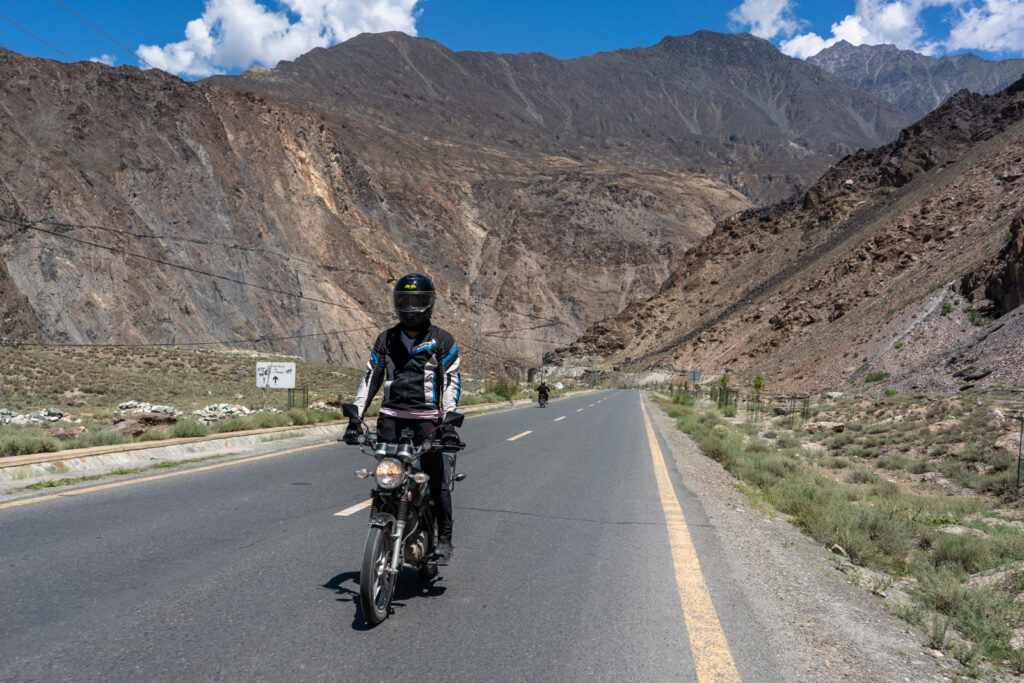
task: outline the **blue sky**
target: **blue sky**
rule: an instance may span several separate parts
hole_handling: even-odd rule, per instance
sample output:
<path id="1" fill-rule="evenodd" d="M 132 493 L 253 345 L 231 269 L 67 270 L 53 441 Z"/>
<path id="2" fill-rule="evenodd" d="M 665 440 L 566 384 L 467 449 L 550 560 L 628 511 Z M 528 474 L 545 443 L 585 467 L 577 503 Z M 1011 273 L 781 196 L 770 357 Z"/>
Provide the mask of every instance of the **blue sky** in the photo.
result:
<path id="1" fill-rule="evenodd" d="M 708 0 L 701 2 L 658 0 L 608 1 L 472 0 L 118 0 L 0 0 L 0 44 L 18 52 L 66 61 L 93 59 L 112 64 L 140 64 L 133 52 L 149 64 L 191 79 L 215 73 L 235 73 L 257 63 L 271 67 L 281 59 L 292 59 L 314 47 L 333 45 L 363 31 L 397 30 L 437 40 L 452 49 L 506 52 L 541 51 L 563 58 L 622 48 L 653 45 L 666 35 L 684 35 L 703 29 L 724 32 L 747 31 L 770 40 L 786 53 L 804 59 L 842 38 L 856 44 L 890 43 L 936 56 L 971 51 L 989 58 L 1024 57 L 1024 0 L 838 0 L 831 2 L 784 0 Z"/>

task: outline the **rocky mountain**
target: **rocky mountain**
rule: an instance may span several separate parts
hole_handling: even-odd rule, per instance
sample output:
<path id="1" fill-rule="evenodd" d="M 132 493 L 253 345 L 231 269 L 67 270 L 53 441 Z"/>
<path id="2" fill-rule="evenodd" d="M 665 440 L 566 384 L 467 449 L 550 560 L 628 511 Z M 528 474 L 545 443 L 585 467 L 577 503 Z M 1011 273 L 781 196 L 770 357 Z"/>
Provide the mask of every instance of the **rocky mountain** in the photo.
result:
<path id="1" fill-rule="evenodd" d="M 903 114 L 750 36 L 701 33 L 654 46 L 562 61 L 545 56 L 454 53 L 431 41 L 396 34 L 366 35 L 270 69 L 189 84 L 162 72 L 87 63 L 66 64 L 0 52 L 0 338 L 67 343 L 207 343 L 225 340 L 358 365 L 375 330 L 389 322 L 389 282 L 410 269 L 430 273 L 441 288 L 438 319 L 461 339 L 468 366 L 513 371 L 538 364 L 542 351 L 573 338 L 588 325 L 656 293 L 686 250 L 703 240 L 717 221 L 810 180 L 843 153 L 894 136 Z M 479 310 L 483 330 L 480 352 L 474 337 Z"/>
<path id="2" fill-rule="evenodd" d="M 730 371 L 744 387 L 760 372 L 774 389 L 844 388 L 878 380 L 903 388 L 951 391 L 968 386 L 1008 386 L 1024 384 L 1024 275 L 1021 270 L 1024 239 L 1024 83 L 1023 79 L 996 96 L 957 93 L 940 108 L 903 131 L 894 143 L 844 158 L 808 190 L 774 206 L 750 210 L 721 222 L 707 240 L 686 254 L 680 266 L 657 296 L 591 328 L 572 348 L 574 360 L 586 355 L 606 369 L 640 370 L 658 368 L 674 374 L 696 366 L 709 375 Z M 547 355 L 549 363 L 561 363 L 564 351 Z"/>
<path id="3" fill-rule="evenodd" d="M 390 286 L 398 276 L 413 269 L 433 275 L 442 292 L 437 319 L 459 335 L 471 369 L 479 357 L 492 370 L 538 364 L 541 350 L 575 335 L 582 326 L 656 292 L 683 250 L 703 239 L 717 220 L 751 205 L 742 195 L 718 181 L 664 169 L 532 155 L 528 160 L 483 145 L 466 154 L 455 142 L 391 132 L 372 119 L 335 123 L 307 107 L 276 105 L 261 96 L 206 84 L 191 84 L 161 72 L 34 59 L 2 51 L 0 61 L 0 334 L 8 339 L 65 343 L 182 343 L 265 339 L 246 344 L 359 366 L 374 333 L 390 321 Z M 482 297 L 483 349 L 473 354 L 478 281 Z"/>
<path id="4" fill-rule="evenodd" d="M 942 104 L 949 96 L 963 89 L 982 94 L 991 94 L 1001 91 L 1024 75 L 1024 59 L 987 60 L 970 53 L 933 58 L 908 50 L 902 50 L 893 45 L 855 46 L 846 41 L 840 42 L 809 58 L 808 62 L 829 72 L 851 87 L 870 93 L 894 105 L 915 117 L 923 116 Z"/>
<path id="5" fill-rule="evenodd" d="M 777 200 L 805 186 L 846 153 L 892 140 L 911 117 L 889 105 L 850 87 L 807 63 L 781 54 L 772 44 L 748 34 L 736 35 L 702 31 L 688 36 L 668 37 L 652 47 L 616 51 L 562 61 L 541 53 L 505 54 L 451 51 L 436 42 L 399 33 L 365 34 L 330 49 L 316 49 L 292 62 L 280 62 L 273 71 L 255 67 L 239 77 L 213 77 L 206 82 L 261 93 L 273 101 L 309 109 L 342 126 L 361 119 L 385 131 L 448 143 L 447 156 L 486 146 L 512 156 L 554 155 L 582 163 L 611 162 L 708 175 L 726 181 L 756 201 Z"/>

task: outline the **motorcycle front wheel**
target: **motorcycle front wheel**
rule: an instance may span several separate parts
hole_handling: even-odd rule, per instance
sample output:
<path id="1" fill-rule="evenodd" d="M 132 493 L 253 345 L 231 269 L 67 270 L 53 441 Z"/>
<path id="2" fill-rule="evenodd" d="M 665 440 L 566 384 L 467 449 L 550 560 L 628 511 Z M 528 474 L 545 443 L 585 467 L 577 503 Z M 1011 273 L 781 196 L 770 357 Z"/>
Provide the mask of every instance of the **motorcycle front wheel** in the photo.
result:
<path id="1" fill-rule="evenodd" d="M 389 570 L 394 548 L 393 538 L 388 529 L 372 526 L 369 531 L 364 552 L 360 576 L 360 597 L 363 614 L 368 623 L 376 625 L 384 621 L 387 617 L 395 586 L 395 578 Z"/>

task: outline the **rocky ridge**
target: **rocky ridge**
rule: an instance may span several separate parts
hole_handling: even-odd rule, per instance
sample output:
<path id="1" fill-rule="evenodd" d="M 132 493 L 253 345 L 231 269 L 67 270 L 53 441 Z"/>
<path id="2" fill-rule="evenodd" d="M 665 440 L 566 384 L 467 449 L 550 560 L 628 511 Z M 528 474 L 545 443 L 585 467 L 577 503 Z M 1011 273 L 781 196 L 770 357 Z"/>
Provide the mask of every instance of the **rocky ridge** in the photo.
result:
<path id="1" fill-rule="evenodd" d="M 997 93 L 1024 76 L 1024 59 L 987 60 L 970 53 L 934 58 L 908 50 L 902 50 L 893 45 L 853 45 L 846 41 L 840 42 L 807 59 L 809 63 L 828 71 L 849 86 L 872 94 L 896 106 L 915 117 L 923 116 L 940 105 L 951 95 L 963 89 L 982 94 Z"/>
<path id="2" fill-rule="evenodd" d="M 745 212 L 719 224 L 710 238 L 686 254 L 681 265 L 656 297 L 592 328 L 572 348 L 573 356 L 601 357 L 604 368 L 637 369 L 660 367 L 675 373 L 696 365 L 709 375 L 729 370 L 745 385 L 759 372 L 777 389 L 817 389 L 861 383 L 880 376 L 896 387 L 950 391 L 969 386 L 1003 386 L 1024 384 L 1023 318 L 1014 304 L 1020 300 L 1018 238 L 1024 214 L 1024 80 L 991 97 L 960 92 L 939 109 L 904 130 L 895 143 L 846 157 L 807 191 L 775 206 Z M 559 363 L 562 353 L 548 354 L 548 362 Z"/>

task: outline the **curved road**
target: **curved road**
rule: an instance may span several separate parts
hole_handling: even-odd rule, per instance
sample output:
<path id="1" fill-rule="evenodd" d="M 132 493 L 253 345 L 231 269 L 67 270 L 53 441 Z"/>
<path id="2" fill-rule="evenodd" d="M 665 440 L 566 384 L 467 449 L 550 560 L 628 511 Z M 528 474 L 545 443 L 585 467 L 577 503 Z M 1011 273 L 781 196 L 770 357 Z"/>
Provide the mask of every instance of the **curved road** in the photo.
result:
<path id="1" fill-rule="evenodd" d="M 458 461 L 469 477 L 455 489 L 455 557 L 436 582 L 425 586 L 410 569 L 402 572 L 392 616 L 378 628 L 366 629 L 358 609 L 358 571 L 366 527 L 367 484 L 351 472 L 373 461 L 357 449 L 334 443 L 296 448 L 283 440 L 261 455 L 125 479 L 0 504 L 3 589 L 0 593 L 0 679 L 7 680 L 424 680 L 783 680 L 770 666 L 765 627 L 749 616 L 702 510 L 661 454 L 664 443 L 645 415 L 638 391 L 606 391 L 467 419 L 462 435 L 469 445 Z"/>

